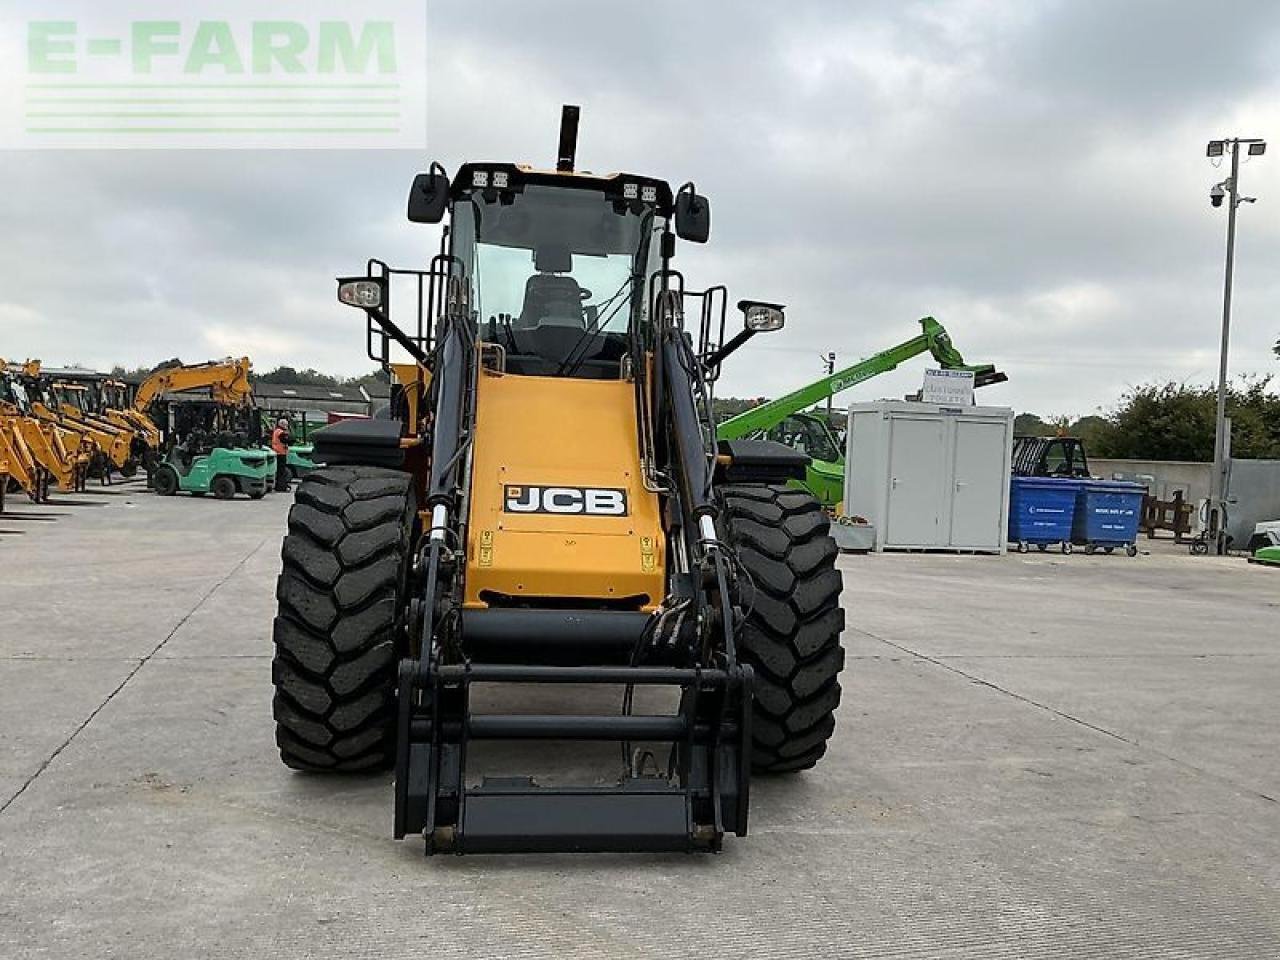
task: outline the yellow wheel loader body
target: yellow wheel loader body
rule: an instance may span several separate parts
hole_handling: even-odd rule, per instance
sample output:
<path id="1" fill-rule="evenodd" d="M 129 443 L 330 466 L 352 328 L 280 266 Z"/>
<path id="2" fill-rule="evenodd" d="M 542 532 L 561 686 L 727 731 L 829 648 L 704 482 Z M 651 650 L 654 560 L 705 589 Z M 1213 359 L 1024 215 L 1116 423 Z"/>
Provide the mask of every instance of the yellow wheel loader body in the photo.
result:
<path id="1" fill-rule="evenodd" d="M 561 601 L 601 601 L 632 610 L 654 611 L 665 595 L 665 543 L 656 493 L 645 489 L 640 461 L 634 384 L 623 380 L 593 380 L 514 375 L 483 370 L 478 380 L 474 462 L 467 550 L 466 608 L 478 608 L 553 597 Z"/>

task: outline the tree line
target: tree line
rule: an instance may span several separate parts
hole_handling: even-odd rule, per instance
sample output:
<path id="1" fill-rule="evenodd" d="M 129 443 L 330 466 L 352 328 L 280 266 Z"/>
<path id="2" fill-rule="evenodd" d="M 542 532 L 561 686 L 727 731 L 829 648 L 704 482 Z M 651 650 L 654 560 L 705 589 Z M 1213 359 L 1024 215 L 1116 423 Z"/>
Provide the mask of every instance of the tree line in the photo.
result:
<path id="1" fill-rule="evenodd" d="M 1016 434 L 1048 435 L 1062 434 L 1081 437 L 1089 454 L 1096 457 L 1160 460 L 1213 461 L 1217 395 L 1216 386 L 1168 382 L 1142 385 L 1129 390 L 1110 413 L 1074 419 L 1062 417 L 1045 420 L 1033 414 L 1020 414 L 1015 421 Z M 1271 389 L 1271 376 L 1246 376 L 1227 386 L 1227 414 L 1232 420 L 1232 455 L 1241 458 L 1280 459 L 1280 397 Z"/>

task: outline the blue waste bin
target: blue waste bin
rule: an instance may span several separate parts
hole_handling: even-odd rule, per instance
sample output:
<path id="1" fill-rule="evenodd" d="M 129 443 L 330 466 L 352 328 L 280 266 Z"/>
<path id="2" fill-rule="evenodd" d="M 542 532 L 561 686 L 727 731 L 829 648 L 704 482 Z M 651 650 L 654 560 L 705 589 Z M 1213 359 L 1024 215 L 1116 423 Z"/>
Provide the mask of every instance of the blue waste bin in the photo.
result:
<path id="1" fill-rule="evenodd" d="M 1139 484 L 1114 481 L 1082 481 L 1071 540 L 1084 546 L 1087 553 L 1095 553 L 1099 548 L 1108 553 L 1119 547 L 1124 548 L 1129 557 L 1137 554 L 1136 541 L 1146 487 Z"/>
<path id="2" fill-rule="evenodd" d="M 1031 544 L 1043 551 L 1051 544 L 1059 544 L 1064 553 L 1071 553 L 1073 524 L 1082 483 L 1074 479 L 1014 476 L 1011 480 L 1008 537 L 1020 552 L 1027 552 Z"/>

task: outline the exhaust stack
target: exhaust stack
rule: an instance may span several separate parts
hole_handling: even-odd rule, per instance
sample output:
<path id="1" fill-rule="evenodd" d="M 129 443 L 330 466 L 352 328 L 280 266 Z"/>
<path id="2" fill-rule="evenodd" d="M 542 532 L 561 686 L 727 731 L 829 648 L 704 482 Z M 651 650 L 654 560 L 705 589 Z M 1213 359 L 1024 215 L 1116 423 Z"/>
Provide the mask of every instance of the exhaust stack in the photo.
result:
<path id="1" fill-rule="evenodd" d="M 574 172 L 576 155 L 580 108 L 574 105 L 564 105 L 562 109 L 557 166 L 557 172 Z"/>

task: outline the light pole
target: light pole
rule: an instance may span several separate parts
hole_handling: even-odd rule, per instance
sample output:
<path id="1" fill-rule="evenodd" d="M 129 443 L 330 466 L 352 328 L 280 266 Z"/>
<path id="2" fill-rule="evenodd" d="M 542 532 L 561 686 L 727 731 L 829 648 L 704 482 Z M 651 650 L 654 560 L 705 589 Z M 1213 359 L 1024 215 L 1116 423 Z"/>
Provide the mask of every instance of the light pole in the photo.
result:
<path id="1" fill-rule="evenodd" d="M 820 355 L 823 361 L 825 373 L 829 378 L 835 371 L 836 356 L 835 352 L 829 352 L 824 355 Z M 833 396 L 829 394 L 826 401 L 828 426 L 831 424 L 833 409 Z"/>
<path id="2" fill-rule="evenodd" d="M 1210 189 L 1211 206 L 1220 207 L 1225 199 L 1229 200 L 1220 355 L 1215 426 L 1214 459 L 1211 479 L 1207 533 L 1215 553 L 1223 554 L 1226 547 L 1225 517 L 1227 428 L 1226 418 L 1229 336 L 1235 248 L 1236 216 L 1239 204 L 1245 202 L 1253 203 L 1257 198 L 1241 196 L 1239 190 L 1240 149 L 1245 146 L 1248 156 L 1259 156 L 1265 153 L 1266 145 L 1261 138 L 1233 138 L 1209 141 L 1206 155 L 1211 158 L 1219 158 L 1229 151 L 1231 155 L 1231 172 L 1229 177 Z"/>

